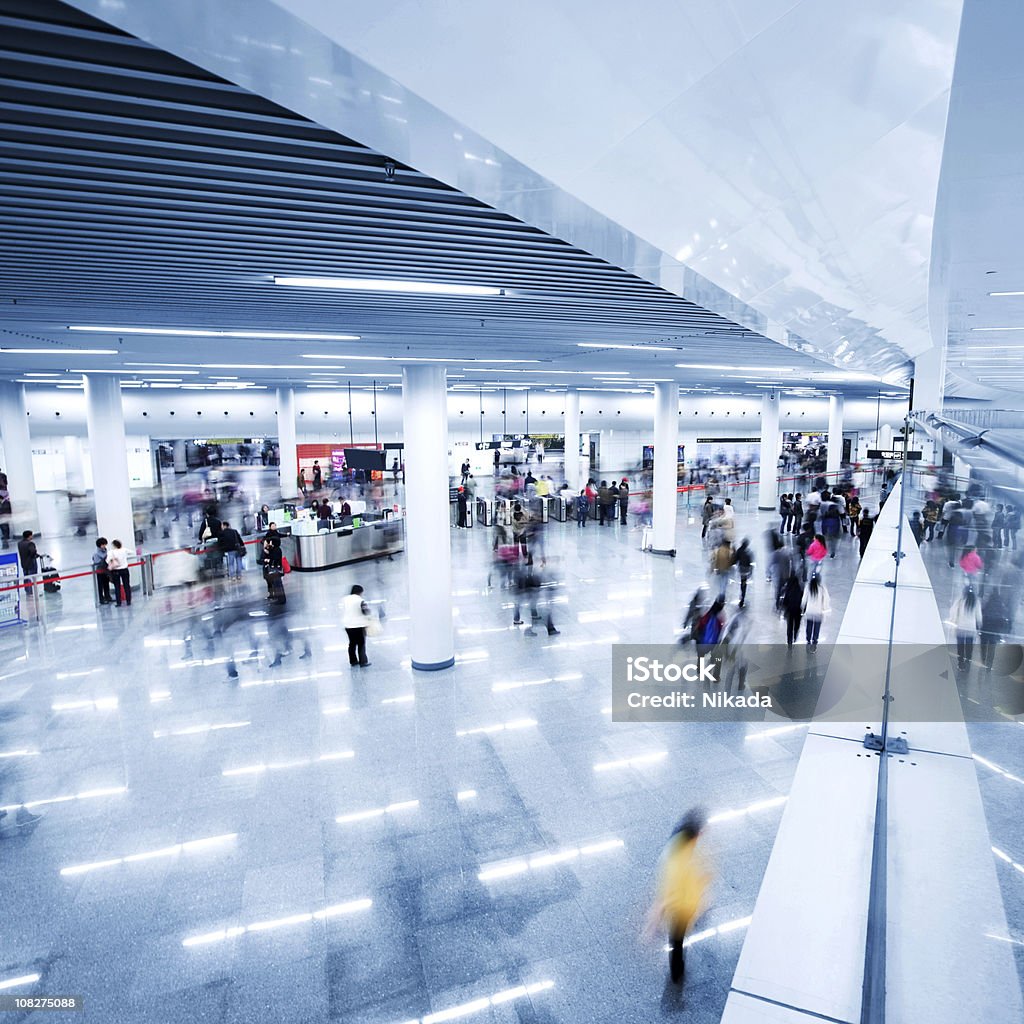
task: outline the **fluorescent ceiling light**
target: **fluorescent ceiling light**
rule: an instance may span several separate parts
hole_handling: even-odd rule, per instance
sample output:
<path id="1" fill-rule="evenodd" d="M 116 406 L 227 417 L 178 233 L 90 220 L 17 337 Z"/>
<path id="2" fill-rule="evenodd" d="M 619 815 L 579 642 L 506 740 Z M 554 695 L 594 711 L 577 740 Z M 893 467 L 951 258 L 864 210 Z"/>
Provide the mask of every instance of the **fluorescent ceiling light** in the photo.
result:
<path id="1" fill-rule="evenodd" d="M 700 364 L 678 363 L 674 367 L 688 369 L 729 370 L 741 370 L 746 374 L 790 372 L 797 372 L 797 368 L 791 367 L 768 366 L 744 368 L 735 365 L 719 364 Z"/>
<path id="2" fill-rule="evenodd" d="M 684 350 L 679 347 L 673 347 L 638 344 L 620 344 L 598 343 L 577 343 L 577 347 L 592 348 L 602 349 L 633 350 L 675 352 Z"/>
<path id="3" fill-rule="evenodd" d="M 196 328 L 130 327 L 83 325 L 69 325 L 68 330 L 100 333 L 190 337 L 263 339 L 268 340 L 303 340 L 348 341 L 360 340 L 360 335 L 278 331 L 240 330 L 227 330 Z"/>
<path id="4" fill-rule="evenodd" d="M 995 297 L 1008 296 L 1024 296 L 1024 291 L 1020 290 L 1012 290 L 1010 291 L 998 291 L 988 292 L 989 296 Z"/>
<path id="5" fill-rule="evenodd" d="M 6 348 L 0 348 L 0 353 L 9 354 L 54 355 L 118 355 L 118 350 L 63 348 Z"/>
<path id="6" fill-rule="evenodd" d="M 972 327 L 971 332 L 984 332 L 1007 331 L 1020 331 L 1024 330 L 1024 326 L 1002 326 L 998 327 Z"/>
<path id="7" fill-rule="evenodd" d="M 310 354 L 300 356 L 309 359 L 329 359 L 344 358 L 350 361 L 373 361 L 450 363 L 472 361 L 483 364 L 536 363 L 541 361 L 536 359 L 523 359 L 481 358 L 477 359 L 438 357 L 371 356 L 344 354 L 340 355 Z"/>
<path id="8" fill-rule="evenodd" d="M 536 375 L 604 376 L 613 376 L 631 373 L 629 371 L 603 371 L 599 374 L 595 374 L 592 370 L 551 370 L 539 369 L 519 370 L 510 368 L 501 370 L 502 373 L 526 373 Z M 478 367 L 465 366 L 461 368 L 468 372 L 479 372 L 483 373 L 494 372 L 489 368 L 484 366 Z M 488 362 L 538 362 L 538 360 L 482 360 Z"/>
<path id="9" fill-rule="evenodd" d="M 413 293 L 470 296 L 498 296 L 503 294 L 504 290 L 500 288 L 470 285 L 460 285 L 448 283 L 381 279 L 304 277 L 274 276 L 274 284 L 297 287 L 340 289 L 400 293 Z"/>
<path id="10" fill-rule="evenodd" d="M 38 377 L 42 378 L 49 377 L 59 377 L 63 374 L 51 371 L 49 372 L 26 372 L 23 376 L 30 377 Z"/>

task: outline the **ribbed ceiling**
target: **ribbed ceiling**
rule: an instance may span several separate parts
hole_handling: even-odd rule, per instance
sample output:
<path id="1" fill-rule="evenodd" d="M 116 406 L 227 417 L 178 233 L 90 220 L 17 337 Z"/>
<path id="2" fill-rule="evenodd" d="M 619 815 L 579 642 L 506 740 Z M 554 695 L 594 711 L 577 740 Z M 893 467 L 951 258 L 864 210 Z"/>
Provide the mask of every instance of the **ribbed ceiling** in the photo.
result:
<path id="1" fill-rule="evenodd" d="M 714 382 L 719 373 L 673 370 L 676 361 L 800 367 L 834 376 L 836 372 L 469 198 L 463 194 L 53 0 L 0 0 L 0 157 L 4 186 L 0 194 L 0 295 L 4 346 L 42 340 L 80 347 L 90 336 L 67 332 L 69 323 L 343 332 L 361 335 L 359 344 L 325 346 L 325 352 L 477 358 L 513 355 L 591 371 L 610 366 Z M 503 297 L 471 298 L 284 288 L 273 284 L 273 275 L 398 278 L 502 287 Z M 210 342 L 127 336 L 119 347 L 122 361 L 208 355 Z M 216 342 L 220 355 L 243 361 L 287 363 L 316 342 Z M 575 347 L 579 341 L 679 345 L 677 353 L 603 353 Z M 0 373 L 39 368 L 37 359 L 4 359 Z M 301 379 L 302 373 L 261 371 L 265 380 Z"/>

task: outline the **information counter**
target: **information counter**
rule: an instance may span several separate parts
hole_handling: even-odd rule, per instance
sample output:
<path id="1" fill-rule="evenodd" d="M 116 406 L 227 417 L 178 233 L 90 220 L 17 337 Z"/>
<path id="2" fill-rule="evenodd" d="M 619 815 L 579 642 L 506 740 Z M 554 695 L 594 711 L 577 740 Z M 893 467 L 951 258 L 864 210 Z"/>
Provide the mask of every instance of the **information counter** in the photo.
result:
<path id="1" fill-rule="evenodd" d="M 382 521 L 364 523 L 358 527 L 348 526 L 315 533 L 286 535 L 282 537 L 282 551 L 295 571 L 305 572 L 318 571 L 378 557 L 388 557 L 404 549 L 404 518 L 390 518 Z"/>

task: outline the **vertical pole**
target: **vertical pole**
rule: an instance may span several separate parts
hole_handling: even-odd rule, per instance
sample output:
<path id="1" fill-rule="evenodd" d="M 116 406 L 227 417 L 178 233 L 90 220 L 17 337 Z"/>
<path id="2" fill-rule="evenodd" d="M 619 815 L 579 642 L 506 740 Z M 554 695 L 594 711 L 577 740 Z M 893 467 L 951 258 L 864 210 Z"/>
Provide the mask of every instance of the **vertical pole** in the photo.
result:
<path id="1" fill-rule="evenodd" d="M 374 423 L 374 433 L 375 445 L 379 443 L 378 435 L 377 412 L 377 405 L 376 382 L 377 381 L 373 380 L 373 407 L 374 413 L 373 417 Z"/>
<path id="2" fill-rule="evenodd" d="M 580 417 L 580 393 L 573 387 L 566 390 L 564 425 L 564 474 L 566 483 L 574 494 L 578 493 L 582 485 L 579 472 Z"/>
<path id="3" fill-rule="evenodd" d="M 278 437 L 280 455 L 279 476 L 282 498 L 287 499 L 298 496 L 299 490 L 297 483 L 298 467 L 295 410 L 293 388 L 277 387 Z"/>
<path id="4" fill-rule="evenodd" d="M 764 511 L 770 511 L 776 509 L 776 496 L 778 477 L 779 435 L 779 392 L 769 391 L 762 396 L 759 486 L 758 491 L 758 509 Z"/>
<path id="5" fill-rule="evenodd" d="M 187 474 L 187 439 L 176 439 L 173 443 L 173 463 L 175 475 Z"/>
<path id="6" fill-rule="evenodd" d="M 447 668 L 454 664 L 449 507 L 448 427 L 446 373 L 443 367 L 428 365 L 403 366 L 403 420 L 406 462 L 406 534 L 410 616 L 409 637 L 411 664 L 414 669 L 429 671 Z"/>
<path id="7" fill-rule="evenodd" d="M 354 445 L 354 438 L 353 415 L 351 389 L 351 381 L 348 381 L 347 387 L 348 401 L 348 415 L 350 426 L 350 444 Z"/>
<path id="8" fill-rule="evenodd" d="M 679 394 L 678 385 L 675 381 L 655 383 L 653 502 L 653 519 L 652 552 L 674 556 L 676 551 L 677 486 Z"/>

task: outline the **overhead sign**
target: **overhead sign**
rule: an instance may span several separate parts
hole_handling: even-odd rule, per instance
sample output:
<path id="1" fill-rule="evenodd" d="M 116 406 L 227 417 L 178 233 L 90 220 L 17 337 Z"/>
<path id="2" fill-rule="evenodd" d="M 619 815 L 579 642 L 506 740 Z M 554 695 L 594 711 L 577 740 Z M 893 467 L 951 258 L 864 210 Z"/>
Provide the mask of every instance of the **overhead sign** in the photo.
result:
<path id="1" fill-rule="evenodd" d="M 914 451 L 869 449 L 866 456 L 870 459 L 886 459 L 890 460 L 897 459 L 901 460 L 905 457 L 909 461 L 917 461 L 923 459 L 923 454 L 921 450 Z"/>

